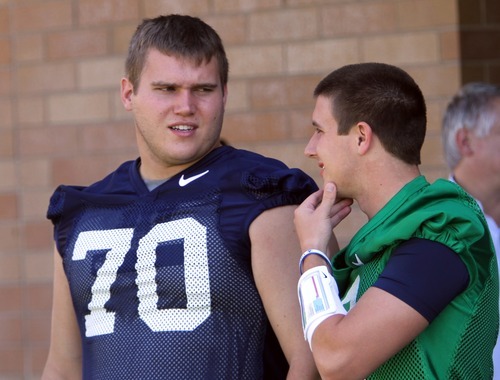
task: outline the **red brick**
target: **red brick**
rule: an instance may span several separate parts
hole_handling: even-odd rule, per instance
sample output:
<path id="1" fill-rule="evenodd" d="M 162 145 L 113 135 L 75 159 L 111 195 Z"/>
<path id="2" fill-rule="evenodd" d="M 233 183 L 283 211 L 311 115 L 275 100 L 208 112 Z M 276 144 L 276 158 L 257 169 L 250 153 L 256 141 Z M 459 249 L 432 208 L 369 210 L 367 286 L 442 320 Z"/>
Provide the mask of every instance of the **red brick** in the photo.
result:
<path id="1" fill-rule="evenodd" d="M 49 250 L 45 252 L 39 250 L 34 253 L 25 253 L 24 257 L 23 266 L 23 272 L 24 278 L 27 283 L 38 283 L 42 282 L 45 283 L 52 280 L 53 274 L 53 266 L 51 258 L 53 250 Z"/>
<path id="2" fill-rule="evenodd" d="M 249 40 L 254 41 L 287 40 L 285 41 L 308 39 L 317 37 L 318 31 L 317 32 L 319 22 L 316 9 L 305 9 L 281 9 L 273 11 L 256 13 L 249 16 Z M 300 19 L 302 22 L 295 22 Z"/>
<path id="3" fill-rule="evenodd" d="M 9 98 L 4 98 L 6 99 L 0 99 L 0 129 L 6 129 L 11 128 L 13 124 L 12 111 L 12 103 Z"/>
<path id="4" fill-rule="evenodd" d="M 45 1 L 41 2 L 37 2 L 23 3 L 18 5 L 14 5 L 11 12 L 12 28 L 14 32 L 39 31 L 70 27 L 72 24 L 72 13 L 71 2 L 65 1 Z"/>
<path id="5" fill-rule="evenodd" d="M 32 159 L 23 160 L 18 164 L 19 176 L 21 185 L 24 188 L 36 188 L 41 186 L 45 187 L 50 184 L 50 178 L 51 174 L 50 169 L 50 160 L 47 158 L 43 159 L 39 158 L 30 158 Z"/>
<path id="6" fill-rule="evenodd" d="M 210 16 L 203 19 L 216 30 L 225 44 L 229 44 L 244 43 L 247 37 L 247 19 L 244 15 L 240 14 L 232 14 L 228 15 L 222 14 L 224 15 Z"/>
<path id="7" fill-rule="evenodd" d="M 22 326 L 21 321 L 18 315 L 14 316 L 4 316 L 0 317 L 0 342 L 7 344 L 20 344 L 22 340 Z"/>
<path id="8" fill-rule="evenodd" d="M 19 238 L 20 234 L 19 227 L 14 223 L 4 223 L 6 222 L 0 224 L 0 265 L 0 278 L 12 275 L 13 274 L 15 278 L 19 271 L 15 269 L 18 265 L 18 257 L 3 255 L 7 253 L 11 254 L 17 252 L 19 248 Z"/>
<path id="9" fill-rule="evenodd" d="M 68 31 L 53 33 L 47 36 L 47 55 L 49 59 L 58 59 L 82 57 L 87 57 L 99 55 L 103 55 L 108 51 L 107 42 L 108 40 L 106 30 L 102 29 L 96 29 L 94 30 L 84 30 Z"/>
<path id="10" fill-rule="evenodd" d="M 21 279 L 21 265 L 19 252 L 14 254 L 0 254 L 0 281 L 4 284 L 8 284 L 16 282 Z M 0 253 L 4 251 L 9 251 L 0 243 Z M 11 252 L 15 252 L 14 248 Z M 1 237 L 1 230 L 0 235 Z"/>
<path id="11" fill-rule="evenodd" d="M 24 247 L 28 250 L 47 249 L 53 247 L 53 233 L 52 224 L 47 219 L 42 221 L 31 221 L 26 223 L 24 227 L 24 234 L 25 238 L 23 240 Z M 48 207 L 48 199 L 45 206 Z"/>
<path id="12" fill-rule="evenodd" d="M 7 34 L 9 31 L 9 23 L 10 25 L 8 11 L 7 7 L 0 7 L 0 34 Z"/>
<path id="13" fill-rule="evenodd" d="M 57 91 L 69 90 L 74 89 L 76 85 L 74 65 L 69 62 L 56 62 L 58 63 L 44 64 L 33 64 L 20 67 L 17 71 L 17 87 L 21 94 L 26 94 L 43 93 L 45 94 Z"/>
<path id="14" fill-rule="evenodd" d="M 82 148 L 83 152 L 94 153 L 101 152 L 118 151 L 126 149 L 133 150 L 136 146 L 136 142 L 135 129 L 133 123 L 127 123 L 90 125 L 81 128 L 82 144 Z"/>
<path id="15" fill-rule="evenodd" d="M 0 96 L 10 96 L 11 94 L 11 82 L 12 72 L 8 69 L 4 69 L 0 68 Z"/>
<path id="16" fill-rule="evenodd" d="M 7 65 L 11 63 L 11 55 L 12 55 L 11 51 L 11 47 L 10 40 L 6 38 L 0 38 L 0 65 Z"/>
<path id="17" fill-rule="evenodd" d="M 55 159 L 53 162 L 53 187 L 61 184 L 88 185 L 96 181 L 101 179 L 119 166 L 123 162 L 127 160 L 132 160 L 136 158 L 137 154 L 135 151 L 127 153 L 111 155 L 107 154 L 102 154 L 98 155 L 73 157 Z"/>
<path id="18" fill-rule="evenodd" d="M 216 12 L 224 13 L 229 11 L 234 12 L 244 13 L 248 11 L 254 11 L 268 9 L 274 9 L 279 8 L 281 0 L 214 0 L 214 7 Z"/>
<path id="19" fill-rule="evenodd" d="M 145 17 L 154 17 L 160 14 L 178 13 L 179 14 L 187 14 L 199 17 L 209 12 L 209 0 L 149 0 L 144 3 L 145 9 Z"/>
<path id="20" fill-rule="evenodd" d="M 54 124 L 73 124 L 93 122 L 101 122 L 109 120 L 111 115 L 110 96 L 104 91 L 97 91 L 95 92 L 77 92 L 69 94 L 59 94 L 53 95 L 48 98 L 48 120 Z"/>
<path id="21" fill-rule="evenodd" d="M 78 0 L 78 18 L 81 25 L 93 25 L 110 23 L 131 20 L 139 20 L 139 2 L 135 0 Z"/>
<path id="22" fill-rule="evenodd" d="M 27 306 L 26 310 L 28 314 L 36 315 L 41 314 L 48 314 L 51 312 L 52 302 L 52 283 L 48 283 L 46 284 L 28 284 L 25 289 L 26 298 Z"/>
<path id="23" fill-rule="evenodd" d="M 20 153 L 24 156 L 46 156 L 66 154 L 73 154 L 77 152 L 78 140 L 77 129 L 74 127 L 54 127 L 50 128 L 24 129 L 19 132 L 19 141 Z"/>
<path id="24" fill-rule="evenodd" d="M 441 60 L 456 60 L 460 59 L 460 40 L 458 31 L 454 31 L 450 32 L 444 32 L 440 34 L 440 40 Z"/>
<path id="25" fill-rule="evenodd" d="M 40 379 L 44 368 L 48 353 L 49 343 L 51 342 L 40 342 L 35 345 L 30 346 L 26 350 L 30 358 L 30 361 L 27 365 L 32 375 L 32 378 L 36 379 Z"/>
<path id="26" fill-rule="evenodd" d="M 132 36 L 137 26 L 137 22 L 132 22 L 124 25 L 120 24 L 114 27 L 112 33 L 112 52 L 115 53 L 126 54 Z"/>
<path id="27" fill-rule="evenodd" d="M 314 106 L 313 91 L 315 86 L 322 77 L 312 75 L 310 76 L 289 76 L 281 78 L 271 79 L 257 79 L 250 82 L 250 103 L 253 108 L 258 109 L 269 109 L 283 107 L 297 106 L 306 107 L 312 111 Z"/>
<path id="28" fill-rule="evenodd" d="M 18 35 L 14 41 L 15 53 L 15 60 L 22 62 L 39 61 L 43 60 L 44 52 L 44 43 L 42 34 L 29 34 L 27 35 Z"/>
<path id="29" fill-rule="evenodd" d="M 13 157 L 14 153 L 14 149 L 13 132 L 12 130 L 0 130 L 0 158 L 6 158 Z"/>
<path id="30" fill-rule="evenodd" d="M 0 373 L 7 379 L 18 379 L 22 378 L 24 358 L 24 354 L 22 348 L 15 346 L 10 345 L 7 347 L 0 347 Z"/>
<path id="31" fill-rule="evenodd" d="M 35 316 L 31 316 L 25 320 L 25 327 L 29 336 L 30 336 L 30 341 L 34 343 L 42 342 L 46 342 L 50 340 L 51 323 L 50 318 L 50 313 L 40 313 Z"/>
<path id="32" fill-rule="evenodd" d="M 244 142 L 269 141 L 284 139 L 289 137 L 287 132 L 285 112 L 265 112 L 261 113 L 250 113 L 229 115 L 226 117 L 225 130 L 225 135 L 231 143 L 233 141 Z"/>
<path id="33" fill-rule="evenodd" d="M 0 289 L 0 295 L 1 315 L 4 316 L 4 313 L 15 313 L 20 311 L 22 306 L 22 290 L 20 286 L 6 285 L 4 284 Z"/>
<path id="34" fill-rule="evenodd" d="M 398 15 L 401 30 L 434 29 L 432 28 L 454 25 L 457 23 L 458 15 L 458 8 L 457 3 L 461 2 L 461 0 L 457 2 L 456 0 L 441 0 L 437 1 L 433 0 L 421 0 L 417 1 L 411 0 L 401 0 L 394 3 L 398 5 Z"/>
<path id="35" fill-rule="evenodd" d="M 289 117 L 289 126 L 291 133 L 291 137 L 294 139 L 303 139 L 307 142 L 310 138 L 314 130 L 312 126 L 312 107 L 311 109 L 295 110 L 291 110 Z"/>
<path id="36" fill-rule="evenodd" d="M 397 30 L 398 24 L 396 6 L 394 3 L 380 2 L 368 2 L 358 3 L 348 2 L 326 7 L 321 12 L 321 18 L 322 34 L 326 36 L 361 35 L 376 33 L 388 32 Z"/>
<path id="37" fill-rule="evenodd" d="M 0 194 L 0 220 L 11 219 L 15 219 L 18 215 L 18 199 L 16 194 L 12 193 Z"/>

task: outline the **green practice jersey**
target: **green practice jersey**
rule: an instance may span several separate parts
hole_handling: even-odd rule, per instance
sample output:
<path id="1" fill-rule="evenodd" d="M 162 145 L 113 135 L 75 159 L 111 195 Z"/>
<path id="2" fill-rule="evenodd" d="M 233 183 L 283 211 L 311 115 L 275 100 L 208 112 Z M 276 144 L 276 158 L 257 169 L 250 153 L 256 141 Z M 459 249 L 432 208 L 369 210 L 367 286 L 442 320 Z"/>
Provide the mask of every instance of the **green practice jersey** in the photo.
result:
<path id="1" fill-rule="evenodd" d="M 499 290 L 497 262 L 485 219 L 476 202 L 456 184 L 440 179 L 431 185 L 421 175 L 408 184 L 399 192 L 367 223 L 362 227 L 349 244 L 333 258 L 334 274 L 339 286 L 341 297 L 347 309 L 352 308 L 356 302 L 381 274 L 394 249 L 403 242 L 413 238 L 423 238 L 444 244 L 457 253 L 466 265 L 470 280 L 467 288 L 452 301 L 429 325 L 419 336 L 370 375 L 368 379 L 413 379 L 490 379 L 493 373 L 492 352 L 497 339 L 499 318 Z"/>

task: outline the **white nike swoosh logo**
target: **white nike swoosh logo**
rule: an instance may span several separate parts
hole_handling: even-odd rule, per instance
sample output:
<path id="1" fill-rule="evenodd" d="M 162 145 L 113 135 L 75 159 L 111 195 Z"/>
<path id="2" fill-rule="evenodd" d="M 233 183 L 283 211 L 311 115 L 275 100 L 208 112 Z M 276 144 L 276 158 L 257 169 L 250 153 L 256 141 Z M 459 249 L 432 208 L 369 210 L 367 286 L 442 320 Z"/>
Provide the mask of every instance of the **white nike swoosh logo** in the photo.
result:
<path id="1" fill-rule="evenodd" d="M 364 265 L 364 264 L 360 259 L 356 253 L 355 255 L 356 261 L 352 262 L 353 265 L 360 266 Z"/>
<path id="2" fill-rule="evenodd" d="M 198 174 L 188 178 L 184 178 L 184 176 L 183 174 L 179 180 L 179 186 L 183 187 L 195 180 L 203 176 L 209 172 L 209 170 L 206 170 L 205 172 Z"/>

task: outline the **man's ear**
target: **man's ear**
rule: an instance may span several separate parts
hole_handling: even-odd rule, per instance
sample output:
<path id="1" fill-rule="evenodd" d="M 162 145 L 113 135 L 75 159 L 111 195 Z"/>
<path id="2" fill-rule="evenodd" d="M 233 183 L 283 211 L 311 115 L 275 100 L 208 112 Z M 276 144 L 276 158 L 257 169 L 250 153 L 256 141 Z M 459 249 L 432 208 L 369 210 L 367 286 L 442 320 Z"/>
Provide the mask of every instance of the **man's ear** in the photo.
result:
<path id="1" fill-rule="evenodd" d="M 474 150 L 472 146 L 470 136 L 471 132 L 465 128 L 462 128 L 458 130 L 456 134 L 455 139 L 456 144 L 459 151 L 462 156 L 469 156 L 473 154 Z"/>
<path id="2" fill-rule="evenodd" d="M 129 79 L 125 77 L 121 79 L 121 100 L 124 107 L 127 111 L 131 111 L 132 109 L 132 97 L 134 92 L 133 91 L 133 86 Z"/>
<path id="3" fill-rule="evenodd" d="M 365 122 L 358 122 L 355 127 L 355 137 L 357 140 L 357 148 L 360 155 L 364 155 L 368 151 L 372 144 L 373 140 L 373 132 L 369 124 Z"/>

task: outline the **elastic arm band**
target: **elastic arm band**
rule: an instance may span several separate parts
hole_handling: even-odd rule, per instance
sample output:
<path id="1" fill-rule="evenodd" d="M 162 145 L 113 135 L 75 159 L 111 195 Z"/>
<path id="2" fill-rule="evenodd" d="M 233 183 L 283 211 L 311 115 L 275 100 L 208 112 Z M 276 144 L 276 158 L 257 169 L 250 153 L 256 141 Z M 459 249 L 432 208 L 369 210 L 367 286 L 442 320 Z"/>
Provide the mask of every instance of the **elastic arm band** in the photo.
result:
<path id="1" fill-rule="evenodd" d="M 317 327 L 325 320 L 331 316 L 340 314 L 345 315 L 347 314 L 338 294 L 338 285 L 325 266 L 316 266 L 306 271 L 300 278 L 298 284 L 298 295 L 301 311 L 304 337 L 309 343 L 311 350 L 312 338 L 313 334 Z"/>
<path id="2" fill-rule="evenodd" d="M 300 258 L 299 263 L 299 269 L 301 276 L 303 273 L 303 263 L 306 257 L 310 255 L 315 255 L 319 256 L 323 258 L 327 264 L 328 268 L 333 272 L 333 268 L 330 260 L 327 256 L 326 254 L 319 250 L 314 249 L 310 249 L 306 251 L 305 251 Z"/>

